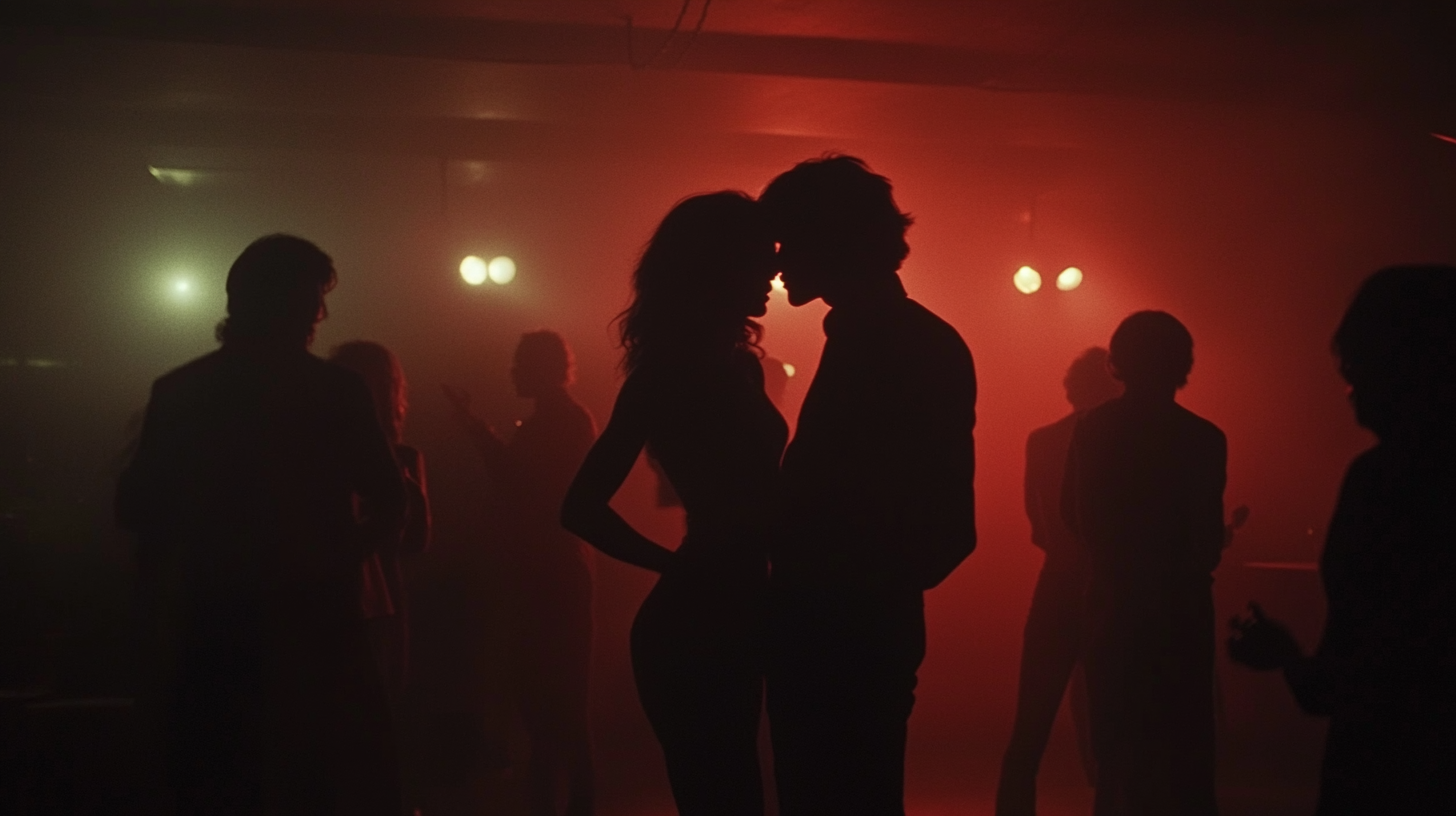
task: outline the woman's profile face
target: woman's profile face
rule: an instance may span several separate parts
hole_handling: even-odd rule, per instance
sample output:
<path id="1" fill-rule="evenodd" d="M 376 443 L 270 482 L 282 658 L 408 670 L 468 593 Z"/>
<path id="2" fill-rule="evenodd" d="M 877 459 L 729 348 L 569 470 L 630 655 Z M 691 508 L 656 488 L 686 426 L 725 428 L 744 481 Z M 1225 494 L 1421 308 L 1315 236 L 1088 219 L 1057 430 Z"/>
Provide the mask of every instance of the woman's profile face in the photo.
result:
<path id="1" fill-rule="evenodd" d="M 741 316 L 746 318 L 761 317 L 766 314 L 767 306 L 772 289 L 772 280 L 778 273 L 773 243 L 765 238 L 748 247 L 743 257 L 743 261 L 730 271 L 730 289 L 725 293 L 726 299 L 725 306 L 731 309 L 736 317 Z"/>

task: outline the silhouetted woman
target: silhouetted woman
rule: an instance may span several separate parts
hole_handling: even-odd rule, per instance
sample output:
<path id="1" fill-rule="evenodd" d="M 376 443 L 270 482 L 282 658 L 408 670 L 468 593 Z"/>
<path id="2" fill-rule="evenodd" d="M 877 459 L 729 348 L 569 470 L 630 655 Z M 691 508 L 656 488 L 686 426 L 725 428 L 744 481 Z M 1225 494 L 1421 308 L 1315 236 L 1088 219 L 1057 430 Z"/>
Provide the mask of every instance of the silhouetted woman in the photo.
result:
<path id="1" fill-rule="evenodd" d="M 595 423 L 588 411 L 567 392 L 574 372 L 571 351 L 558 333 L 544 330 L 524 333 L 516 350 L 511 374 L 518 396 L 534 400 L 534 408 L 507 443 L 470 411 L 470 394 L 456 388 L 444 387 L 458 420 L 470 433 L 496 486 L 501 512 L 499 535 L 515 595 L 509 600 L 513 618 L 511 646 L 517 704 L 530 741 L 527 792 L 531 816 L 555 816 L 560 778 L 565 777 L 568 816 L 585 816 L 594 810 L 594 794 L 588 704 L 593 625 L 592 610 L 593 580 L 589 557 L 580 540 L 562 528 L 558 514 L 566 489 L 595 438 Z"/>
<path id="2" fill-rule="evenodd" d="M 662 575 L 638 612 L 631 634 L 633 671 L 644 710 L 663 749 L 674 797 L 680 814 L 761 814 L 763 797 L 756 743 L 762 696 L 762 673 L 758 629 L 767 568 L 765 529 L 787 426 L 764 392 L 764 376 L 754 347 L 759 330 L 752 318 L 764 315 L 775 269 L 774 244 L 756 203 L 739 192 L 721 192 L 687 198 L 670 211 L 645 249 L 634 275 L 634 299 L 619 321 L 626 375 L 609 423 L 573 483 L 562 512 L 565 525 L 606 554 Z M 631 528 L 608 504 L 645 447 L 657 458 L 685 507 L 687 532 L 677 551 L 667 549 Z"/>
<path id="3" fill-rule="evenodd" d="M 1380 270 L 1363 284 L 1335 334 L 1333 346 L 1348 384 L 1357 422 L 1377 435 L 1378 444 L 1355 459 L 1347 471 L 1322 557 L 1321 572 L 1328 601 L 1325 628 L 1317 651 L 1306 658 L 1288 630 L 1251 604 L 1252 618 L 1233 621 L 1240 634 L 1229 643 L 1232 658 L 1258 669 L 1280 668 L 1304 711 L 1330 718 L 1321 782 L 1318 816 L 1456 813 L 1456 267 L 1410 266 Z"/>
<path id="4" fill-rule="evenodd" d="M 402 560 L 405 555 L 422 553 L 429 547 L 431 524 L 424 460 L 419 450 L 402 442 L 402 433 L 408 407 L 406 379 L 397 357 L 383 345 L 367 341 L 351 341 L 333 349 L 330 361 L 358 374 L 369 388 L 379 422 L 394 452 L 406 489 L 408 501 L 404 533 L 398 543 L 383 547 L 364 563 L 362 603 L 364 617 L 369 621 L 371 643 L 387 690 L 397 705 L 407 683 L 409 646 L 407 593 Z"/>

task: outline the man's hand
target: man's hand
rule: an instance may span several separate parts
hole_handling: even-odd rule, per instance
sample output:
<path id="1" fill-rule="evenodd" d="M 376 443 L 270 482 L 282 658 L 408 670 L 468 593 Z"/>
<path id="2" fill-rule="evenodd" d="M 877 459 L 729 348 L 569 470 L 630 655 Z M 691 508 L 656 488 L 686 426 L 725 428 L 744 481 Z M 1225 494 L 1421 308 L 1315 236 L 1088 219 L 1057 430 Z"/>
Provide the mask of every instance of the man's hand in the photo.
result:
<path id="1" fill-rule="evenodd" d="M 462 388 L 442 383 L 441 390 L 452 409 L 452 414 L 457 421 L 468 422 L 474 417 L 471 411 L 472 399 L 470 393 Z"/>
<path id="2" fill-rule="evenodd" d="M 1302 650 L 1289 630 L 1284 624 L 1266 617 L 1260 605 L 1254 601 L 1249 603 L 1249 615 L 1245 617 L 1237 616 L 1230 620 L 1230 627 L 1236 632 L 1228 641 L 1229 656 L 1235 661 L 1251 668 L 1263 671 L 1283 668 L 1302 657 Z"/>

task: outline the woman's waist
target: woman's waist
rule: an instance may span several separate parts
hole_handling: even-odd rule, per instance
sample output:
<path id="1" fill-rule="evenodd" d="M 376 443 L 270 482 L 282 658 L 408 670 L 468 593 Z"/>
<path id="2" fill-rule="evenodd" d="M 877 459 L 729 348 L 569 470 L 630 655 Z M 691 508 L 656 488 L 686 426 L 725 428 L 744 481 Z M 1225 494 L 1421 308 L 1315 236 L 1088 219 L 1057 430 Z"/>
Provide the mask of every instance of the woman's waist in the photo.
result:
<path id="1" fill-rule="evenodd" d="M 740 528 L 732 529 L 722 525 L 708 525 L 689 521 L 687 530 L 677 550 L 679 560 L 697 563 L 712 564 L 725 568 L 735 565 L 740 565 L 766 571 L 768 559 L 767 537 L 761 529 Z"/>
<path id="2" fill-rule="evenodd" d="M 766 542 L 771 530 L 770 515 L 765 509 L 713 508 L 701 508 L 687 501 L 685 518 L 686 530 L 684 541 L 693 540 L 721 542 L 730 546 L 749 547 L 766 550 Z"/>

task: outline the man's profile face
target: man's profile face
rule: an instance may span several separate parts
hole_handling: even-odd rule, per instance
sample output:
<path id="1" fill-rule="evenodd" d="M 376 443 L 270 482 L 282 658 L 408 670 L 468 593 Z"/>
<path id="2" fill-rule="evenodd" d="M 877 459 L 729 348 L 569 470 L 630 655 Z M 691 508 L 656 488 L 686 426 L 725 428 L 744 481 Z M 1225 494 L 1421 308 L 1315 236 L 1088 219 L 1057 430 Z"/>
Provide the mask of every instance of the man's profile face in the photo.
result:
<path id="1" fill-rule="evenodd" d="M 801 306 L 823 297 L 829 279 L 831 264 L 826 253 L 818 249 L 812 240 L 791 233 L 786 235 L 780 240 L 777 256 L 777 262 L 790 304 L 794 306 Z"/>

